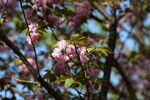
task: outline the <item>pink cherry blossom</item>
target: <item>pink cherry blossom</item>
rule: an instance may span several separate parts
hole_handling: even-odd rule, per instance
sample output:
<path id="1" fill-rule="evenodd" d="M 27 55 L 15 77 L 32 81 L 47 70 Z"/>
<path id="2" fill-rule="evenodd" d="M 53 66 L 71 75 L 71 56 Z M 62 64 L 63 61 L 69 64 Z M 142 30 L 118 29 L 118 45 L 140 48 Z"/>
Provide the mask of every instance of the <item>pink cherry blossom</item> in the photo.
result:
<path id="1" fill-rule="evenodd" d="M 65 62 L 69 60 L 69 57 L 66 55 L 60 55 L 57 59 L 56 57 L 57 60 L 64 61 Z"/>
<path id="2" fill-rule="evenodd" d="M 59 48 L 55 48 L 52 53 L 52 55 L 54 58 L 58 58 L 61 54 L 61 49 Z"/>
<path id="3" fill-rule="evenodd" d="M 64 23 L 65 19 L 64 17 L 63 17 L 59 19 L 53 24 L 56 26 L 60 25 Z"/>
<path id="4" fill-rule="evenodd" d="M 73 62 L 68 62 L 68 66 L 71 68 L 74 64 Z"/>
<path id="5" fill-rule="evenodd" d="M 66 40 L 62 40 L 58 42 L 58 47 L 53 50 L 52 55 L 55 59 L 55 60 L 60 61 L 58 60 L 63 61 L 67 61 L 71 58 L 72 59 L 76 57 L 77 57 L 76 49 L 74 45 L 70 44 L 68 45 Z M 85 55 L 86 51 L 86 48 L 85 47 L 81 47 L 77 49 L 77 51 L 79 55 L 80 59 L 82 63 L 85 63 L 89 61 L 89 58 Z"/>
<path id="6" fill-rule="evenodd" d="M 36 96 L 37 100 L 43 100 L 43 94 L 41 92 L 37 92 L 36 94 L 37 98 Z"/>
<path id="7" fill-rule="evenodd" d="M 19 66 L 20 70 L 25 73 L 28 73 L 29 71 L 27 67 L 25 67 L 27 66 L 23 64 Z M 37 68 L 35 63 L 34 59 L 30 58 L 27 59 L 28 61 L 33 67 L 35 70 Z"/>
<path id="8" fill-rule="evenodd" d="M 32 23 L 29 25 L 29 31 L 34 32 L 36 32 L 37 28 L 37 25 Z"/>
<path id="9" fill-rule="evenodd" d="M 33 22 L 31 23 L 37 22 L 37 17 L 33 15 L 34 11 L 34 9 L 25 9 L 25 15 L 27 16 L 28 22 Z"/>
<path id="10" fill-rule="evenodd" d="M 60 18 L 53 14 L 49 14 L 48 17 L 48 23 L 53 26 L 57 26 L 63 24 L 65 20 L 65 18 L 64 17 Z"/>
<path id="11" fill-rule="evenodd" d="M 86 48 L 84 47 L 82 47 L 78 49 L 79 54 L 80 54 L 84 55 L 86 52 Z"/>
<path id="12" fill-rule="evenodd" d="M 65 63 L 66 62 L 59 61 L 55 64 L 54 68 L 54 72 L 57 74 L 66 74 L 67 71 L 68 73 L 68 69 Z"/>
<path id="13" fill-rule="evenodd" d="M 92 68 L 87 69 L 87 74 L 91 77 L 97 77 L 99 74 L 100 70 L 97 68 L 92 67 Z"/>
<path id="14" fill-rule="evenodd" d="M 64 40 L 62 40 L 58 42 L 58 47 L 61 49 L 65 49 L 67 46 L 67 42 Z"/>
<path id="15" fill-rule="evenodd" d="M 89 91 L 91 91 L 95 88 L 94 87 L 92 80 L 89 80 L 87 83 L 87 87 Z"/>
<path id="16" fill-rule="evenodd" d="M 86 55 L 80 54 L 80 59 L 82 63 L 86 63 L 90 60 L 89 59 Z"/>
<path id="17" fill-rule="evenodd" d="M 69 55 L 72 54 L 70 55 L 75 55 L 76 53 L 75 46 L 73 45 L 68 45 L 66 49 L 67 54 Z"/>
<path id="18" fill-rule="evenodd" d="M 92 8 L 90 4 L 87 0 L 84 1 L 80 3 L 76 3 L 73 5 L 75 9 L 75 16 L 74 16 L 71 18 L 70 19 L 69 26 L 72 26 L 75 30 L 79 29 L 80 25 L 84 22 L 80 19 L 85 18 L 90 18 L 90 14 L 91 14 L 93 9 Z"/>
<path id="19" fill-rule="evenodd" d="M 58 4 L 62 2 L 64 0 L 46 0 L 49 2 L 47 3 L 54 4 Z"/>
<path id="20" fill-rule="evenodd" d="M 8 3 L 7 0 L 0 0 L 0 8 L 5 6 L 6 3 L 7 5 L 7 7 L 15 7 L 17 3 L 17 0 L 8 0 Z"/>
<path id="21" fill-rule="evenodd" d="M 31 33 L 30 33 L 33 43 L 38 43 L 40 36 L 40 34 L 35 32 Z M 27 41 L 30 46 L 32 44 L 31 41 L 30 37 L 28 35 L 27 37 Z"/>
<path id="22" fill-rule="evenodd" d="M 19 67 L 22 72 L 27 73 L 29 72 L 28 68 L 24 65 L 20 65 L 20 67 Z"/>

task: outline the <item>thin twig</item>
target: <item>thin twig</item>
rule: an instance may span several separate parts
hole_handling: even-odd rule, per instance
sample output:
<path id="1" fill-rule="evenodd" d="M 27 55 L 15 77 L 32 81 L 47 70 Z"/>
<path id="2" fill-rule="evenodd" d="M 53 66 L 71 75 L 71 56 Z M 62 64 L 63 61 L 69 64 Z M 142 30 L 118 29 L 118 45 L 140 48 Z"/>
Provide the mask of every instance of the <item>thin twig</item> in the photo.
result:
<path id="1" fill-rule="evenodd" d="M 107 96 L 109 89 L 110 88 L 108 84 L 105 83 L 108 83 L 110 81 L 111 69 L 112 65 L 113 67 L 114 59 L 114 54 L 112 53 L 111 55 L 110 53 L 110 55 L 106 57 L 106 60 L 104 68 L 104 73 L 103 80 L 101 88 L 101 92 L 99 98 L 101 100 L 107 100 Z M 114 7 L 113 11 L 113 15 L 115 19 L 111 27 L 110 26 L 110 31 L 108 43 L 108 47 L 110 48 L 113 53 L 115 48 L 115 47 L 117 39 L 117 33 L 118 35 L 117 30 L 117 23 L 116 14 L 116 10 Z"/>
<path id="2" fill-rule="evenodd" d="M 58 41 L 57 37 L 54 32 L 53 28 L 51 28 L 52 35 L 53 35 L 56 41 Z"/>
<path id="3" fill-rule="evenodd" d="M 112 22 L 114 22 L 114 18 L 111 16 L 99 5 L 98 4 L 97 2 L 93 2 L 93 4 L 97 9 L 99 11 L 104 15 L 104 17 Z"/>
<path id="4" fill-rule="evenodd" d="M 128 33 L 128 35 L 125 39 L 122 45 L 121 46 L 121 47 L 118 52 L 118 57 L 117 55 L 116 59 L 119 59 L 121 52 L 124 47 L 126 42 L 131 35 L 131 34 L 133 30 L 134 26 L 132 28 Z M 125 29 L 125 28 L 124 27 L 124 29 Z"/>
<path id="5" fill-rule="evenodd" d="M 40 76 L 39 70 L 38 61 L 38 60 L 35 46 L 32 39 L 29 28 L 27 19 L 25 13 L 21 0 L 19 0 L 22 11 L 25 21 L 27 29 L 28 29 L 28 33 L 30 34 L 28 34 L 30 38 L 33 49 L 35 56 L 35 62 L 37 67 L 37 71 Z"/>
<path id="6" fill-rule="evenodd" d="M 79 66 L 80 64 L 81 68 L 85 82 L 87 82 L 87 79 L 85 74 L 85 70 L 83 66 L 82 67 L 82 63 L 80 57 L 80 56 L 77 50 L 76 44 L 74 44 L 76 53 L 79 61 Z M 88 85 L 86 83 L 86 87 L 88 96 L 88 100 L 90 99 L 90 93 L 88 89 Z"/>
<path id="7" fill-rule="evenodd" d="M 6 11 L 8 0 L 7 0 L 5 4 L 3 1 L 4 5 L 4 10 L 3 8 L 1 19 L 4 15 L 5 10 Z M 4 0 L 0 0 L 2 1 Z"/>

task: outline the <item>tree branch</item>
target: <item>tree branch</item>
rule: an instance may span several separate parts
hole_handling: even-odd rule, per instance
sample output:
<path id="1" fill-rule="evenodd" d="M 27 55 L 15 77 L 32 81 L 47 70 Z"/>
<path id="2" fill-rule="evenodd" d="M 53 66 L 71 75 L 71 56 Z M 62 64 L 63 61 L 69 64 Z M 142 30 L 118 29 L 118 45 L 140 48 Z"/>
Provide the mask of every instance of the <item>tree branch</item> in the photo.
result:
<path id="1" fill-rule="evenodd" d="M 104 73 L 103 80 L 101 88 L 101 92 L 99 98 L 101 100 L 107 100 L 107 94 L 109 90 L 110 87 L 108 86 L 110 85 L 105 83 L 109 83 L 110 79 L 111 71 L 111 67 L 113 66 L 114 60 L 114 54 L 112 53 L 111 55 L 110 53 L 110 55 L 106 57 L 106 61 L 104 67 L 104 71 L 103 69 Z M 117 38 L 118 33 L 117 35 L 117 20 L 115 19 L 113 24 L 111 25 L 110 29 L 110 33 L 108 42 L 108 46 L 112 51 L 113 53 L 114 51 L 115 47 Z M 116 11 L 114 8 L 113 16 L 114 14 L 114 18 L 116 18 Z"/>
<path id="2" fill-rule="evenodd" d="M 53 89 L 51 88 L 49 84 L 45 81 L 44 80 L 41 76 L 39 76 L 33 68 L 31 64 L 27 61 L 26 57 L 22 54 L 18 48 L 18 47 L 15 46 L 2 32 L 2 30 L 0 34 L 0 39 L 9 47 L 17 54 L 22 61 L 27 67 L 32 74 L 37 80 L 37 81 L 41 83 L 41 84 L 48 92 L 50 94 L 57 100 L 64 100 L 63 96 L 61 95 Z"/>
<path id="3" fill-rule="evenodd" d="M 128 92 L 129 90 L 130 99 L 133 100 L 137 100 L 136 97 L 135 91 L 132 85 L 130 80 L 126 75 L 120 66 L 117 60 L 114 60 L 114 66 L 118 71 L 122 77 L 125 82 L 125 83 L 127 87 Z"/>
<path id="4" fill-rule="evenodd" d="M 95 7 L 95 9 L 96 7 L 98 11 L 101 12 L 102 15 L 107 19 L 112 22 L 114 22 L 114 18 L 111 16 L 99 5 L 98 4 L 97 2 L 93 2 L 93 4 Z"/>
<path id="5" fill-rule="evenodd" d="M 21 0 L 19 0 L 22 11 L 25 21 L 26 26 L 28 30 L 28 32 L 31 42 L 33 49 L 35 57 L 35 61 L 37 68 L 38 75 L 39 73 L 40 75 L 39 71 L 38 60 L 35 46 L 33 42 L 33 40 L 31 36 L 29 28 L 27 19 L 25 13 L 24 8 L 23 10 L 23 6 Z"/>

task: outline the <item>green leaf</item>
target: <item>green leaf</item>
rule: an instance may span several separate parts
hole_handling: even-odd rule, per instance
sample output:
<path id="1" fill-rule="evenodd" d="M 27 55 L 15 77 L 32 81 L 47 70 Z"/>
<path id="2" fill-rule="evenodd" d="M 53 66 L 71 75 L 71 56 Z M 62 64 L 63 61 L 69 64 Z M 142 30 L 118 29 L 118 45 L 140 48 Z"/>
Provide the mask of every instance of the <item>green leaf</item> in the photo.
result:
<path id="1" fill-rule="evenodd" d="M 65 80 L 72 77 L 69 76 L 65 76 L 63 77 L 56 78 L 58 79 L 54 82 L 62 82 L 67 81 Z"/>
<path id="2" fill-rule="evenodd" d="M 27 28 L 22 31 L 24 33 L 28 33 L 28 29 Z"/>
<path id="3" fill-rule="evenodd" d="M 87 52 L 89 53 L 94 50 L 96 49 L 93 47 L 89 47 L 91 48 L 87 48 Z"/>
<path id="4" fill-rule="evenodd" d="M 87 37 L 77 34 L 73 34 L 75 35 L 72 35 L 71 39 L 67 42 L 70 44 L 76 44 L 76 46 L 81 47 L 86 46 L 84 47 L 89 47 L 91 45 L 87 44 L 86 39 L 87 41 Z"/>
<path id="5" fill-rule="evenodd" d="M 73 34 L 70 40 L 71 41 L 77 40 L 75 41 L 81 40 L 79 41 L 84 40 L 87 38 L 84 36 L 82 36 L 78 34 L 74 34 L 74 36 Z"/>
<path id="6" fill-rule="evenodd" d="M 109 56 L 107 55 L 112 53 L 112 52 L 110 48 L 106 47 L 100 47 L 96 48 L 98 54 L 100 55 Z"/>
<path id="7" fill-rule="evenodd" d="M 80 72 L 78 72 L 75 78 L 77 80 L 79 80 L 77 81 L 83 85 L 87 84 L 86 83 L 84 78 L 83 73 L 81 70 Z"/>
<path id="8" fill-rule="evenodd" d="M 68 78 L 70 79 L 66 79 L 65 82 L 65 87 L 68 88 L 74 83 L 74 82 L 73 78 Z"/>
<path id="9" fill-rule="evenodd" d="M 0 18 L 0 23 L 1 25 L 4 21 L 4 18 Z"/>
<path id="10" fill-rule="evenodd" d="M 20 65 L 24 63 L 18 58 L 15 58 L 14 61 L 16 65 Z"/>
<path id="11" fill-rule="evenodd" d="M 108 55 L 106 50 L 105 49 L 101 49 L 101 53 L 103 53 L 106 57 Z"/>

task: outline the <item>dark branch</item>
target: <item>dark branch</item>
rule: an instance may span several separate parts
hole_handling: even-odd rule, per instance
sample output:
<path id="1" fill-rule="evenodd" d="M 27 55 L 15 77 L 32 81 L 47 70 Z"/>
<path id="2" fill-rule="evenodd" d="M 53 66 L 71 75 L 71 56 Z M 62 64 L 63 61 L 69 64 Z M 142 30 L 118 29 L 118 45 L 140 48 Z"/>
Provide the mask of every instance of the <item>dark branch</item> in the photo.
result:
<path id="1" fill-rule="evenodd" d="M 29 28 L 27 19 L 25 13 L 21 0 L 19 0 L 22 11 L 25 21 L 26 26 L 28 30 L 29 35 L 33 49 L 35 57 L 35 62 L 37 67 L 37 71 L 39 75 L 39 71 L 38 60 L 35 46 L 32 39 Z"/>
<path id="2" fill-rule="evenodd" d="M 120 66 L 117 60 L 114 60 L 114 66 L 118 71 L 122 77 L 125 82 L 125 83 L 127 87 L 127 91 L 128 89 L 131 100 L 136 100 L 136 96 L 135 91 L 132 85 L 130 80 L 124 72 Z"/>
<path id="3" fill-rule="evenodd" d="M 99 96 L 100 100 L 107 100 L 107 94 L 109 90 L 110 87 L 108 86 L 110 85 L 105 83 L 109 83 L 110 79 L 111 71 L 111 67 L 113 66 L 114 58 L 114 54 L 112 53 L 111 55 L 110 53 L 110 55 L 106 57 L 106 61 L 104 67 L 104 74 L 103 81 L 101 89 L 100 98 Z M 117 20 L 115 19 L 114 23 L 111 25 L 110 29 L 110 33 L 108 42 L 108 46 L 112 51 L 113 53 L 114 51 L 115 47 L 117 38 L 118 33 L 117 35 Z M 116 15 L 116 13 L 115 8 L 113 14 L 114 14 L 114 18 L 117 18 L 115 17 Z"/>
<path id="4" fill-rule="evenodd" d="M 63 96 L 60 95 L 60 94 L 50 87 L 50 85 L 45 81 L 44 80 L 41 76 L 39 76 L 33 68 L 31 64 L 28 62 L 26 58 L 14 44 L 2 33 L 2 32 L 1 30 L 0 36 L 0 40 L 1 40 L 9 47 L 17 54 L 22 61 L 27 67 L 32 74 L 37 80 L 39 82 L 40 82 L 43 87 L 47 90 L 49 94 L 53 96 L 56 100 L 64 100 Z"/>

